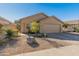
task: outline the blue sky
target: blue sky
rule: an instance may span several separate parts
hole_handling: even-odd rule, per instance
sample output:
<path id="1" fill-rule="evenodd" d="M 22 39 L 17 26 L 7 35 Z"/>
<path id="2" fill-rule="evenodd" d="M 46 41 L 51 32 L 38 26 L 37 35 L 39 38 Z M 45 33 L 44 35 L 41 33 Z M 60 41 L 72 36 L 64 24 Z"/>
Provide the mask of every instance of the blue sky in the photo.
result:
<path id="1" fill-rule="evenodd" d="M 53 3 L 41 3 L 43 4 L 39 3 L 34 3 L 36 4 L 32 3 L 28 3 L 27 5 L 27 3 L 23 4 L 25 3 L 21 4 L 23 3 L 19 4 L 20 3 L 13 4 L 9 4 L 5 3 L 7 4 L 0 4 L 0 16 L 1 16 L 13 22 L 14 21 L 27 16 L 30 16 L 34 14 L 42 12 L 50 16 L 55 16 L 64 21 L 65 20 L 70 20 L 75 19 L 73 20 L 78 19 L 79 19 L 79 4 L 71 4 L 69 3 L 70 4 L 66 3 L 62 3 L 64 4 L 60 3 L 59 4 Z"/>

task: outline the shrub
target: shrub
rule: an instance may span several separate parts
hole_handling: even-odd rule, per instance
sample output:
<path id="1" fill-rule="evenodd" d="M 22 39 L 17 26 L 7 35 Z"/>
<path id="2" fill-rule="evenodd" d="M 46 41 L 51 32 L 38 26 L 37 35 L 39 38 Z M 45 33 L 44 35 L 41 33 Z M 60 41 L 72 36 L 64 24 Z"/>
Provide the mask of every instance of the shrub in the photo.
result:
<path id="1" fill-rule="evenodd" d="M 74 28 L 75 33 L 76 32 L 79 32 L 79 28 L 77 27 L 78 28 Z"/>
<path id="2" fill-rule="evenodd" d="M 64 28 L 68 28 L 68 24 L 65 23 L 63 26 Z"/>
<path id="3" fill-rule="evenodd" d="M 40 28 L 40 23 L 37 21 L 33 21 L 29 24 L 28 29 L 29 27 L 29 32 L 31 33 L 35 33 L 39 32 Z"/>
<path id="4" fill-rule="evenodd" d="M 21 29 L 20 24 L 18 20 L 15 21 L 16 27 L 18 29 L 19 33 Z"/>
<path id="5" fill-rule="evenodd" d="M 14 31 L 10 29 L 9 29 L 7 30 L 6 31 L 6 37 L 10 40 L 11 40 L 16 37 L 18 36 L 18 32 L 16 31 Z"/>
<path id="6" fill-rule="evenodd" d="M 6 41 L 0 40 L 0 46 L 2 46 L 6 44 Z"/>
<path id="7" fill-rule="evenodd" d="M 4 33 L 3 32 L 2 27 L 4 26 L 0 24 L 0 34 Z"/>

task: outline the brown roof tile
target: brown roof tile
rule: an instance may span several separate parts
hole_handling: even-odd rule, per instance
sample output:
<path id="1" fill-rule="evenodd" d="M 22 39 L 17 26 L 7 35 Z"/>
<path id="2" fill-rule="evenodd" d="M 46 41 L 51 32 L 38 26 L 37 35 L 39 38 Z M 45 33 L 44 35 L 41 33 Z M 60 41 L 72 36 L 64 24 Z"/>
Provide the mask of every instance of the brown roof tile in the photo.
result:
<path id="1" fill-rule="evenodd" d="M 6 24 L 10 24 L 12 22 L 10 22 L 4 18 L 2 17 L 0 17 L 0 24 L 5 25 Z"/>

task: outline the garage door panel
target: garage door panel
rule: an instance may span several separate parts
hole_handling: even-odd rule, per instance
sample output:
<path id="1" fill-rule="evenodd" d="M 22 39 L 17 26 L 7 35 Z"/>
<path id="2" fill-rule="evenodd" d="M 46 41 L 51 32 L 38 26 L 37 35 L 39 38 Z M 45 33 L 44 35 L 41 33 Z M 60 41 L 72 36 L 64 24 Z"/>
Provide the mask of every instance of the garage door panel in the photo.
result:
<path id="1" fill-rule="evenodd" d="M 61 32 L 60 31 L 60 25 L 51 25 L 47 24 L 49 25 L 45 24 L 47 25 L 41 25 L 40 30 L 40 32 L 49 33 Z"/>

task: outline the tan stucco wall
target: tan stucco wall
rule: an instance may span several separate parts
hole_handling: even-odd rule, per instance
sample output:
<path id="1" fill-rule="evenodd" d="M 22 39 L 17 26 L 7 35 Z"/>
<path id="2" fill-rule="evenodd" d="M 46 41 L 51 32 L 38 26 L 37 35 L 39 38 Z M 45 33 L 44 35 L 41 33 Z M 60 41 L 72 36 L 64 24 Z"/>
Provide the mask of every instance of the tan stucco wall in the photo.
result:
<path id="1" fill-rule="evenodd" d="M 31 16 L 21 19 L 20 23 L 21 25 L 21 32 L 27 32 L 28 30 L 26 28 L 28 24 L 34 20 L 37 20 L 46 18 L 47 16 L 41 13 L 42 14 L 38 14 Z"/>
<path id="2" fill-rule="evenodd" d="M 62 23 L 57 20 L 52 18 L 53 17 L 49 17 L 45 19 L 40 22 L 42 28 L 44 29 L 44 25 L 47 24 L 45 25 L 49 24 L 47 25 L 58 26 L 54 28 L 54 31 L 51 30 L 47 32 L 62 32 Z M 50 28 L 45 28 L 47 30 Z M 52 29 L 51 27 L 50 29 Z M 41 30 L 42 32 L 42 29 Z"/>
<path id="3" fill-rule="evenodd" d="M 62 23 L 55 19 L 51 17 L 47 17 L 49 18 L 43 19 L 41 22 L 40 20 L 41 24 L 43 23 L 44 24 L 55 24 L 53 25 L 57 24 L 55 25 L 61 25 Z"/>

